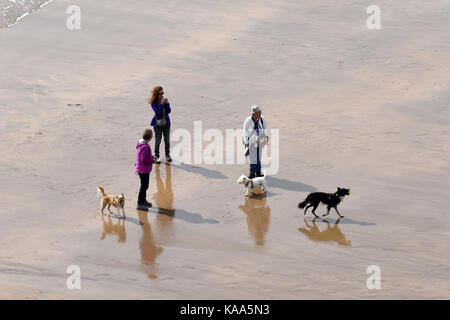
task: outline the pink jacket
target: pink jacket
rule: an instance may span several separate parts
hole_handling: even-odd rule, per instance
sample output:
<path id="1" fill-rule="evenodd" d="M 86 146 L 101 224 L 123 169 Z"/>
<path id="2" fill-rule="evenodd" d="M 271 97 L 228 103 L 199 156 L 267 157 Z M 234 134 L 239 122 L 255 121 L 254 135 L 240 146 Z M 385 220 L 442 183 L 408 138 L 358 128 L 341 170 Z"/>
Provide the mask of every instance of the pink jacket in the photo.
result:
<path id="1" fill-rule="evenodd" d="M 137 152 L 136 172 L 139 173 L 150 173 L 152 170 L 153 159 L 152 152 L 150 146 L 144 141 L 146 140 L 141 139 L 136 146 Z"/>

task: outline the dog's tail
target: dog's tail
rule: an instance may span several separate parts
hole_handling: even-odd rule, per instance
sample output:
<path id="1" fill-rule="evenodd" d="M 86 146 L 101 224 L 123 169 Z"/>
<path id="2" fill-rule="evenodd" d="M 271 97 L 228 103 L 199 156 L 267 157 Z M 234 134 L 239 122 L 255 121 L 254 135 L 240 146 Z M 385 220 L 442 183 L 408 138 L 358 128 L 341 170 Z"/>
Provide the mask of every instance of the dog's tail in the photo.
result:
<path id="1" fill-rule="evenodd" d="M 98 186 L 97 189 L 97 193 L 103 196 L 105 196 L 105 194 L 104 189 L 100 186 Z"/>
<path id="2" fill-rule="evenodd" d="M 301 202 L 298 204 L 298 208 L 302 209 L 305 208 L 306 204 L 307 206 L 308 201 L 306 198 L 305 200 Z"/>

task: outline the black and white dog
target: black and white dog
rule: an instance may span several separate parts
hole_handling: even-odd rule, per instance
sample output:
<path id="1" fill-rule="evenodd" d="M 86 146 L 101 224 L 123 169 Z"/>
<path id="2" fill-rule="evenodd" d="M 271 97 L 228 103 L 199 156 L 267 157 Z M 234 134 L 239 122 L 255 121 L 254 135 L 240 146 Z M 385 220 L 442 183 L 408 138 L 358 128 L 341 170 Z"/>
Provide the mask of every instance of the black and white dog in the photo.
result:
<path id="1" fill-rule="evenodd" d="M 298 204 L 298 207 L 302 209 L 305 208 L 304 212 L 305 216 L 308 208 L 313 207 L 312 212 L 317 219 L 319 217 L 314 213 L 320 203 L 327 205 L 327 213 L 322 216 L 327 216 L 329 213 L 331 208 L 334 208 L 339 217 L 342 218 L 344 217 L 338 211 L 337 207 L 341 202 L 345 196 L 350 195 L 351 191 L 350 189 L 342 188 L 338 187 L 336 193 L 328 193 L 318 192 L 310 193 L 306 198 L 306 199 Z"/>

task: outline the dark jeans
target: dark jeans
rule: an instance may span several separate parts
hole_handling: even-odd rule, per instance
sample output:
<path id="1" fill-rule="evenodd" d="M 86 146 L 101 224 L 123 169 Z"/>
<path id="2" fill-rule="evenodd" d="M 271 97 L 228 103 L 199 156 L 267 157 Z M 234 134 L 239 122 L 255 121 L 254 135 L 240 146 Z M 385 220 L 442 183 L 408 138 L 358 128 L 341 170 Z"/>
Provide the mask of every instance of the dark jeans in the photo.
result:
<path id="1" fill-rule="evenodd" d="M 257 148 L 257 163 L 255 164 L 250 164 L 250 176 L 255 177 L 256 175 L 260 175 L 261 169 L 261 163 L 259 157 L 259 145 Z"/>
<path id="2" fill-rule="evenodd" d="M 170 155 L 170 126 L 163 126 L 165 127 L 154 126 L 155 136 L 155 155 L 158 159 L 160 155 L 160 149 L 159 151 L 162 136 L 164 136 L 165 153 L 166 157 Z"/>
<path id="3" fill-rule="evenodd" d="M 149 185 L 149 179 L 150 173 L 139 173 L 140 180 L 141 184 L 138 197 L 138 205 L 144 205 L 146 201 L 146 193 L 148 189 Z"/>

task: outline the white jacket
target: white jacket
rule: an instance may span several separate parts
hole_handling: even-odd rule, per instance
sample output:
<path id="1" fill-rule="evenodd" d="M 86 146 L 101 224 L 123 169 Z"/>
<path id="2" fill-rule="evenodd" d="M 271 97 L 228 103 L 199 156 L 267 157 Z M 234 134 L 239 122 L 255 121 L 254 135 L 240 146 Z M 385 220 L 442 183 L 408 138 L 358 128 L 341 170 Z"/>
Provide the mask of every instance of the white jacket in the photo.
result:
<path id="1" fill-rule="evenodd" d="M 251 115 L 244 122 L 242 139 L 244 144 L 249 144 L 249 148 L 250 164 L 257 164 L 257 149 L 259 145 L 259 158 L 261 162 L 262 149 L 265 145 L 268 139 L 267 128 L 267 123 L 264 117 L 262 116 L 259 118 L 257 123 L 259 130 L 259 136 L 254 128 L 254 122 Z"/>

